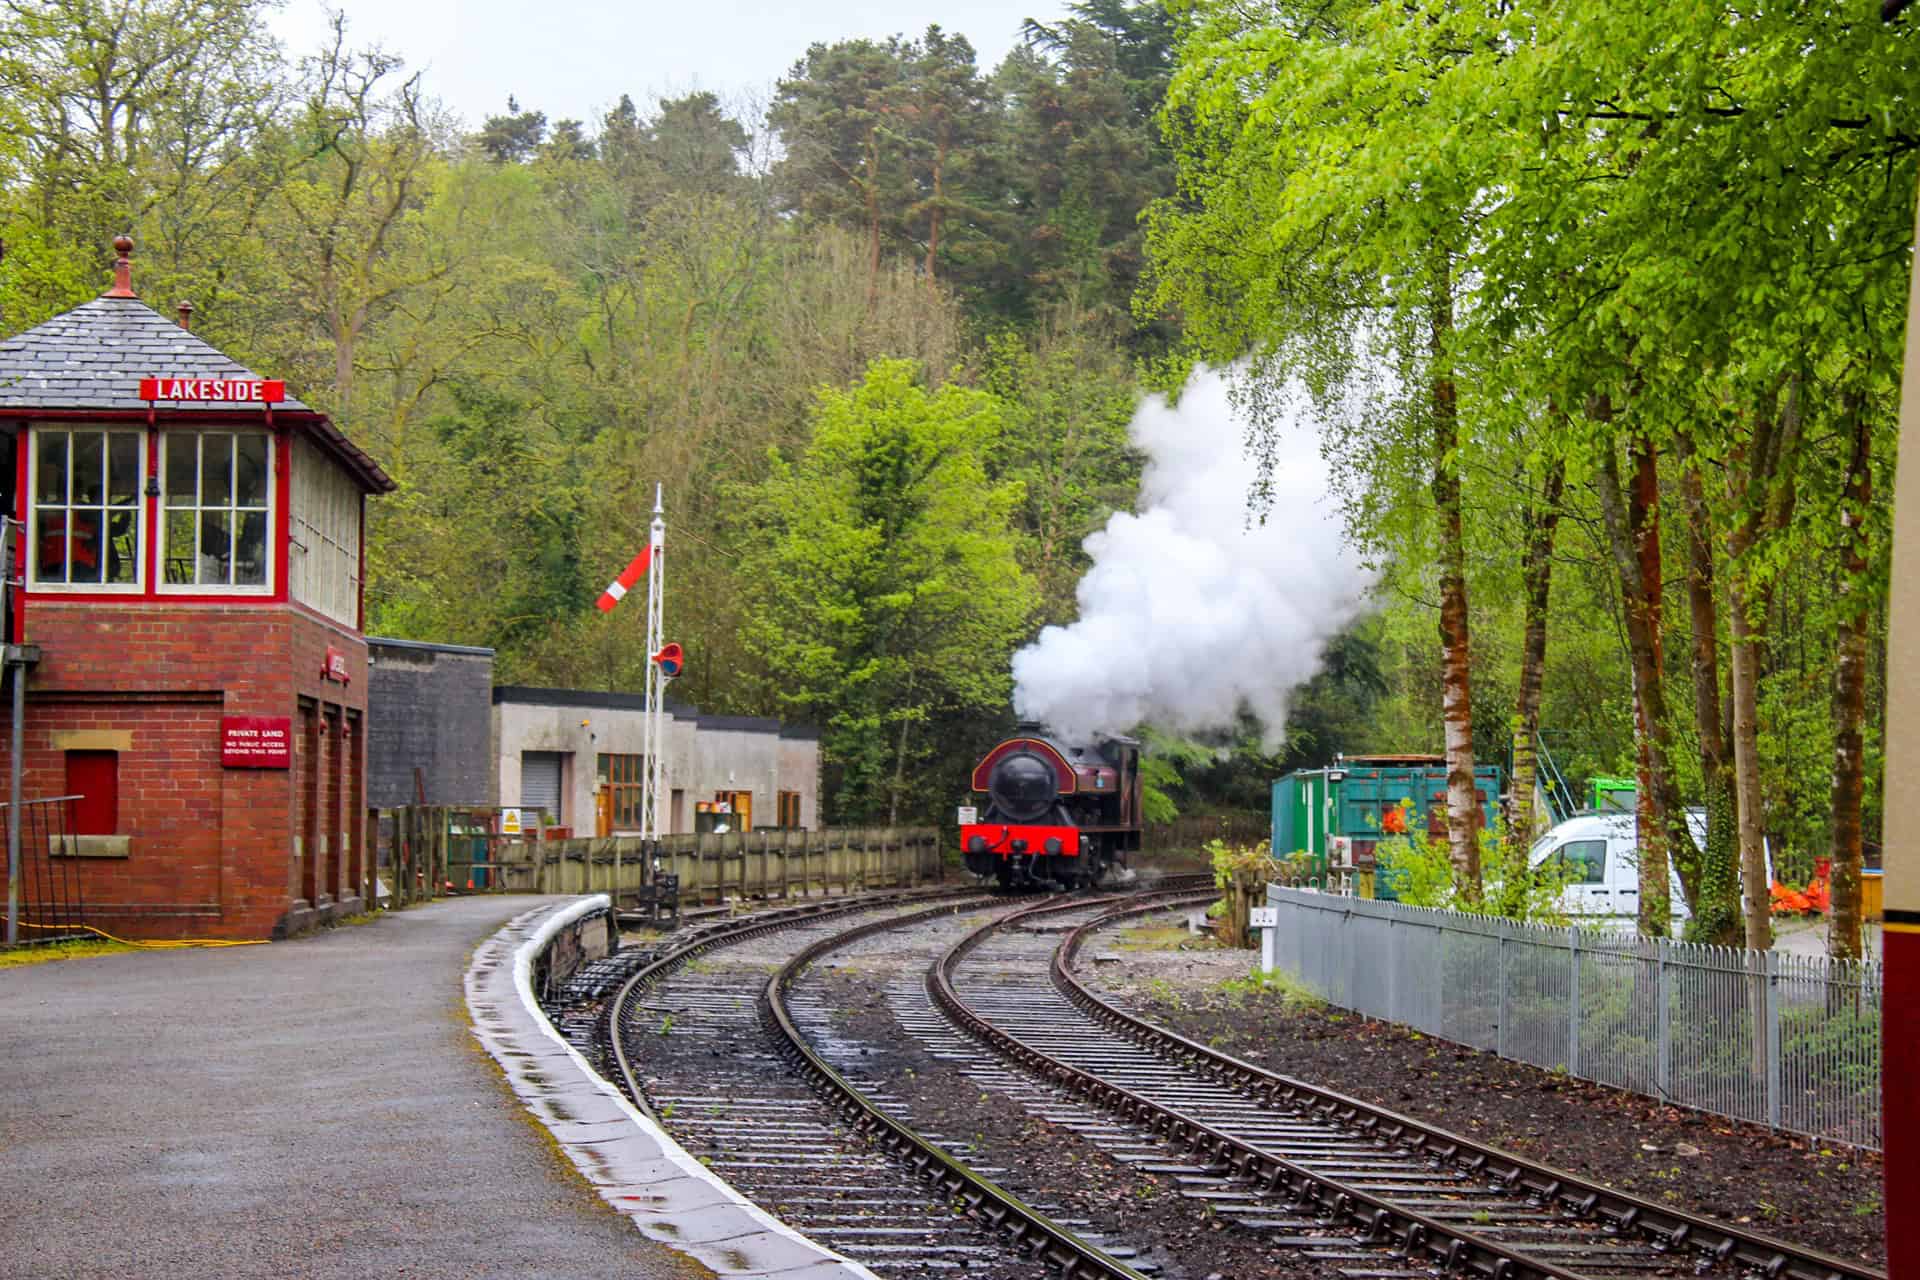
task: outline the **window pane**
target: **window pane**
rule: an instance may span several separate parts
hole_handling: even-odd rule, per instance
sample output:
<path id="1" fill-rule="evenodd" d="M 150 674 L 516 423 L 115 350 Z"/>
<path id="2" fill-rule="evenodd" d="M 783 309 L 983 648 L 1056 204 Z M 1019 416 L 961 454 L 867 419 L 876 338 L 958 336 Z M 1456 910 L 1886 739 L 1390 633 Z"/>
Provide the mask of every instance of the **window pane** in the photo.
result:
<path id="1" fill-rule="evenodd" d="M 67 545 L 65 535 L 66 513 L 60 510 L 38 512 L 38 541 L 36 575 L 38 581 L 52 583 L 66 582 Z"/>
<path id="2" fill-rule="evenodd" d="M 36 500 L 43 503 L 64 504 L 67 499 L 66 477 L 67 451 L 67 436 L 65 432 L 42 431 L 35 434 L 38 444 Z"/>
<path id="3" fill-rule="evenodd" d="M 202 455 L 201 500 L 202 506 L 228 506 L 232 504 L 233 455 L 233 436 L 223 433 L 207 433 L 202 436 L 201 451 Z"/>
<path id="4" fill-rule="evenodd" d="M 267 519 L 265 511 L 247 511 L 239 514 L 236 552 L 235 583 L 239 585 L 264 585 L 266 581 L 267 553 Z"/>
<path id="5" fill-rule="evenodd" d="M 195 580 L 201 584 L 224 585 L 232 582 L 231 512 L 224 510 L 207 509 L 200 512 L 200 525 L 198 571 Z"/>
<path id="6" fill-rule="evenodd" d="M 194 581 L 195 565 L 195 516 L 193 512 L 175 510 L 166 513 L 166 526 L 164 578 L 167 583 L 190 584 Z M 182 442 L 174 440 L 175 446 Z"/>
<path id="7" fill-rule="evenodd" d="M 71 508 L 67 512 L 66 553 L 69 564 L 69 581 L 76 583 L 98 583 L 102 581 L 103 560 L 102 551 L 103 538 L 102 521 L 103 512 L 99 509 Z"/>
<path id="8" fill-rule="evenodd" d="M 193 506 L 196 501 L 197 452 L 198 438 L 194 434 L 172 433 L 164 437 L 165 472 L 165 500 L 168 506 Z"/>
<path id="9" fill-rule="evenodd" d="M 243 507 L 265 507 L 267 503 L 267 440 L 265 434 L 249 433 L 237 437 L 236 505 Z"/>
<path id="10" fill-rule="evenodd" d="M 72 436 L 73 458 L 72 502 L 76 504 L 101 504 L 104 499 L 104 480 L 105 462 L 104 453 L 105 433 L 94 431 L 75 431 Z"/>
<path id="11" fill-rule="evenodd" d="M 137 578 L 138 564 L 137 509 L 114 510 L 108 513 L 109 540 L 106 550 L 106 581 L 110 583 L 134 583 Z"/>
<path id="12" fill-rule="evenodd" d="M 130 506 L 138 503 L 138 488 L 140 435 L 128 432 L 117 432 L 110 435 L 109 482 L 109 503 L 119 506 Z"/>

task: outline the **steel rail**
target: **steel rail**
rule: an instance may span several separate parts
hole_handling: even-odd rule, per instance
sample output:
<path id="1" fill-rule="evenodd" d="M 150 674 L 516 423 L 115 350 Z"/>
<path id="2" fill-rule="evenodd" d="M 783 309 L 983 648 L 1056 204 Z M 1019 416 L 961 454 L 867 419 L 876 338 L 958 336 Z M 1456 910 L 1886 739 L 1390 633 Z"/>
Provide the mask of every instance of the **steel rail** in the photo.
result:
<path id="1" fill-rule="evenodd" d="M 1077 927 L 1056 946 L 1051 967 L 1053 983 L 1063 996 L 1105 1028 L 1158 1054 L 1178 1060 L 1271 1105 L 1292 1105 L 1315 1111 L 1321 1118 L 1379 1140 L 1402 1144 L 1439 1162 L 1532 1196 L 1578 1219 L 1600 1220 L 1616 1230 L 1637 1232 L 1664 1250 L 1694 1249 L 1707 1261 L 1751 1267 L 1771 1280 L 1886 1280 L 1885 1273 L 1854 1262 L 1632 1196 L 1568 1172 L 1239 1059 L 1123 1011 L 1083 985 L 1072 973 L 1071 965 L 1088 935 L 1118 920 L 1162 909 L 1158 906 L 1130 904 Z"/>
<path id="2" fill-rule="evenodd" d="M 1393 1248 L 1410 1260 L 1430 1254 L 1450 1273 L 1465 1271 L 1499 1280 L 1583 1280 L 1579 1273 L 1523 1256 L 1493 1241 L 1406 1208 L 1275 1155 L 1137 1093 L 1053 1057 L 991 1023 L 967 1004 L 953 985 L 952 976 L 965 956 L 998 931 L 1033 916 L 1085 908 L 1083 904 L 1043 904 L 999 919 L 961 939 L 928 970 L 930 995 L 970 1034 L 1030 1071 L 1207 1159 L 1222 1162 L 1235 1175 L 1272 1193 L 1289 1192 L 1295 1208 L 1313 1207 L 1334 1223 L 1345 1223 L 1362 1233 L 1362 1244 Z M 1158 906 L 1179 905 L 1179 897 Z"/>
<path id="3" fill-rule="evenodd" d="M 978 897 L 981 890 L 972 886 L 951 889 L 921 890 L 837 900 L 826 899 L 734 920 L 710 923 L 687 935 L 686 941 L 650 960 L 627 978 L 610 1002 L 601 1026 L 619 1076 L 617 1082 L 636 1106 L 658 1122 L 638 1083 L 620 1030 L 628 1002 L 635 991 L 669 973 L 708 950 L 808 922 L 906 902 Z M 1204 875 L 1165 876 L 1159 884 L 1170 885 L 1211 879 Z"/>
<path id="4" fill-rule="evenodd" d="M 694 937 L 653 958 L 628 977 L 611 1000 L 602 1025 L 620 1078 L 616 1081 L 635 1105 L 657 1122 L 661 1119 L 653 1110 L 640 1086 L 621 1031 L 629 1001 L 634 993 L 708 951 L 811 922 L 895 905 L 946 898 L 979 899 L 977 888 L 958 889 L 822 901 L 708 925 Z"/>
<path id="5" fill-rule="evenodd" d="M 966 910 L 974 903 L 947 904 L 919 913 L 870 922 L 812 944 L 770 977 L 762 993 L 761 1014 L 775 1036 L 782 1056 L 853 1130 L 906 1164 L 909 1169 L 962 1206 L 967 1215 L 1008 1234 L 1016 1245 L 1058 1268 L 1066 1280 L 1148 1280 L 1143 1274 L 1089 1243 L 993 1181 L 967 1167 L 935 1143 L 876 1106 L 812 1048 L 786 1008 L 785 993 L 799 975 L 821 957 L 867 937 Z"/>

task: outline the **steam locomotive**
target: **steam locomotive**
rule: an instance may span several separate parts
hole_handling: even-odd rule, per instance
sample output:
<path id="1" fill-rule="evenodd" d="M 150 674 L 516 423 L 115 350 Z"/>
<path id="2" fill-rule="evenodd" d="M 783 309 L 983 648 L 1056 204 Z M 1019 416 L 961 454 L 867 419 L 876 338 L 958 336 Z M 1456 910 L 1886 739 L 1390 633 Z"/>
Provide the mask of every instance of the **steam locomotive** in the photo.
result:
<path id="1" fill-rule="evenodd" d="M 993 747 L 973 769 L 971 787 L 982 799 L 960 810 L 960 842 L 967 869 L 977 876 L 995 878 L 1002 887 L 1065 889 L 1096 886 L 1117 869 L 1125 875 L 1126 854 L 1139 851 L 1142 825 L 1138 741 L 1115 736 L 1078 744 L 1049 736 L 1037 726 L 1022 726 L 1022 733 Z"/>

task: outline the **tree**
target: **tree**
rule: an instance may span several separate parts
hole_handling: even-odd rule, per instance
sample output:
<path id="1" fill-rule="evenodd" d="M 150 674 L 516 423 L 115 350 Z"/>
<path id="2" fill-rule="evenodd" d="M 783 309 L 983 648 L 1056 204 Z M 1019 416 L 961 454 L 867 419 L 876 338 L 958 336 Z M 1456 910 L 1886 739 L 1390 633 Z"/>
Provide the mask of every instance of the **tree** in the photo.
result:
<path id="1" fill-rule="evenodd" d="M 763 583 L 762 608 L 747 625 L 747 638 L 780 702 L 791 713 L 821 720 L 834 820 L 927 818 L 943 798 L 921 784 L 941 745 L 929 732 L 944 716 L 994 714 L 1007 704 L 1010 651 L 1025 634 L 1035 593 L 1017 561 L 1010 522 L 1021 495 L 1018 484 L 989 480 L 986 459 L 1002 429 L 1002 408 L 993 396 L 948 385 L 930 392 L 919 385 L 913 364 L 878 360 L 851 391 L 821 390 L 810 444 L 793 463 L 778 458 L 768 479 L 742 496 L 751 530 L 745 567 L 747 580 Z"/>
<path id="2" fill-rule="evenodd" d="M 537 111 L 523 111 L 515 97 L 508 96 L 506 114 L 488 117 L 475 140 L 481 151 L 494 163 L 523 163 L 532 159 L 541 149 L 547 138 L 548 125 L 545 113 Z"/>
<path id="3" fill-rule="evenodd" d="M 876 300 L 883 245 L 899 237 L 903 211 L 914 201 L 912 176 L 907 162 L 908 144 L 899 120 L 900 92 L 911 53 L 896 37 L 883 46 L 867 39 L 812 46 L 776 89 L 776 99 L 767 116 L 768 123 L 780 136 L 786 152 L 772 175 L 787 204 L 808 218 L 861 227 L 868 243 L 869 305 Z"/>
<path id="4" fill-rule="evenodd" d="M 1445 41 L 1416 23 L 1381 25 L 1371 4 L 1297 7 L 1283 0 L 1253 10 L 1226 4 L 1201 9 L 1162 118 L 1179 142 L 1182 200 L 1158 203 L 1149 218 L 1158 275 L 1154 301 L 1182 309 L 1189 333 L 1208 354 L 1232 359 L 1251 351 L 1261 366 L 1286 373 L 1305 366 L 1318 388 L 1340 395 L 1376 372 L 1356 352 L 1379 340 L 1407 393 L 1398 406 L 1409 428 L 1425 440 L 1424 467 L 1435 520 L 1449 848 L 1465 896 L 1478 896 L 1480 808 L 1475 797 L 1469 604 L 1465 566 L 1457 323 L 1459 264 L 1476 189 L 1436 166 L 1411 187 L 1388 122 L 1407 101 L 1423 99 L 1456 56 Z"/>

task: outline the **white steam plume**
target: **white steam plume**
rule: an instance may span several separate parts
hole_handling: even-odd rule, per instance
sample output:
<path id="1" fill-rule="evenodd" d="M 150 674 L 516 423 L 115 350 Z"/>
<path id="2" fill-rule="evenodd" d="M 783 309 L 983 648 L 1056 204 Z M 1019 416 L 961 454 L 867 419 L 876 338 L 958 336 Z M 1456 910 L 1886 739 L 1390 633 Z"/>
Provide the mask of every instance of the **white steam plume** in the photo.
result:
<path id="1" fill-rule="evenodd" d="M 1359 614 L 1371 577 L 1345 542 L 1317 431 L 1299 416 L 1279 430 L 1272 506 L 1264 524 L 1251 520 L 1247 499 L 1255 468 L 1245 451 L 1245 423 L 1230 401 L 1228 374 L 1202 369 L 1191 379 L 1176 408 L 1157 396 L 1142 403 L 1129 429 L 1134 443 L 1148 454 L 1138 513 L 1118 512 L 1084 544 L 1094 563 L 1078 585 L 1079 621 L 1049 628 L 1013 658 L 1016 712 L 1071 738 L 1128 730 L 1143 723 L 1186 734 L 1231 728 L 1243 707 L 1261 722 L 1270 746 L 1283 735 L 1290 692 L 1318 670 L 1326 642 Z"/>

